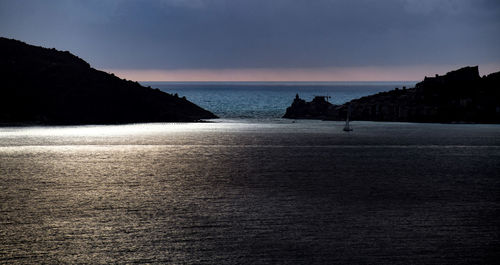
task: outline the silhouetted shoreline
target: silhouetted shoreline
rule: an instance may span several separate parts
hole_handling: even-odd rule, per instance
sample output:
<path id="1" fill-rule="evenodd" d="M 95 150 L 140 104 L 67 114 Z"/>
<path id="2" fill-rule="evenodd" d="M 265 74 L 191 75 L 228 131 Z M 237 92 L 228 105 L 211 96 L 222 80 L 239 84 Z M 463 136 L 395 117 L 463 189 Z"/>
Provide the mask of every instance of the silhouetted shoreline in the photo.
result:
<path id="1" fill-rule="evenodd" d="M 500 123 L 500 72 L 493 73 L 487 76 L 480 77 L 478 67 L 474 67 L 466 67 L 450 72 L 443 76 L 427 77 L 413 88 L 402 88 L 356 99 L 341 105 L 334 105 L 328 102 L 328 98 L 321 96 L 314 98 L 311 102 L 307 102 L 297 95 L 292 104 L 287 110 L 283 118 L 300 119 L 345 120 L 348 106 L 352 107 L 350 117 L 353 120 L 403 122 L 457 123 Z"/>
<path id="2" fill-rule="evenodd" d="M 29 45 L 20 41 L 0 37 L 0 69 L 2 84 L 0 92 L 0 126 L 61 125 L 108 124 L 119 124 L 153 122 L 191 122 L 206 119 L 217 118 L 214 114 L 192 103 L 186 99 L 147 87 L 142 86 L 137 82 L 121 79 L 111 74 L 91 68 L 88 63 L 66 51 L 60 51 Z"/>

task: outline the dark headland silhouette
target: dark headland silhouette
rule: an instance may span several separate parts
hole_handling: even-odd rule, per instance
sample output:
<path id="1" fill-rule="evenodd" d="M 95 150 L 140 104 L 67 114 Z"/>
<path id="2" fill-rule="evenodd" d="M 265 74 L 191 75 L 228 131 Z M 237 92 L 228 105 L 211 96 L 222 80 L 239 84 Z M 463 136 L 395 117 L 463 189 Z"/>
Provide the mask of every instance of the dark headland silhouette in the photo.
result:
<path id="1" fill-rule="evenodd" d="M 217 118 L 214 114 L 182 98 L 154 89 L 142 86 L 136 82 L 121 79 L 111 74 L 91 68 L 88 63 L 67 51 L 62 51 L 29 45 L 20 41 L 0 37 L 0 124 L 6 125 L 25 124 L 105 124 L 151 122 L 194 121 L 204 119 Z"/>
<path id="2" fill-rule="evenodd" d="M 347 111 L 350 105 L 350 120 L 379 121 L 422 122 L 455 123 L 500 123 L 500 72 L 493 73 L 487 76 L 480 77 L 478 66 L 473 67 L 466 67 L 450 72 L 443 76 L 427 77 L 413 88 L 408 89 L 404 88 L 381 93 L 356 99 L 341 105 L 334 105 L 326 101 L 325 97 L 316 97 L 310 102 L 306 102 L 297 95 L 291 106 L 287 108 L 284 118 L 299 119 L 345 120 Z"/>

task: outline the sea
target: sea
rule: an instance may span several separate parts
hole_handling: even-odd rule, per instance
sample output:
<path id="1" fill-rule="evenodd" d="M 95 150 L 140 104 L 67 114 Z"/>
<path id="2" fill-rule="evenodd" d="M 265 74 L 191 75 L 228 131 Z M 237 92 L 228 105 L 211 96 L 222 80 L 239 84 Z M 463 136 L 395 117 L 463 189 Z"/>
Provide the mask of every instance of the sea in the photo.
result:
<path id="1" fill-rule="evenodd" d="M 165 92 L 182 96 L 202 107 L 211 111 L 218 116 L 224 119 L 239 119 L 266 120 L 280 118 L 284 115 L 286 108 L 290 106 L 297 94 L 303 99 L 310 101 L 316 96 L 327 96 L 329 101 L 333 104 L 342 104 L 354 99 L 384 91 L 392 90 L 396 88 L 412 87 L 417 83 L 412 81 L 394 82 L 142 82 L 143 85 L 159 89 Z"/>
<path id="2" fill-rule="evenodd" d="M 289 120 L 280 118 L 297 93 L 308 100 L 317 95 L 329 95 L 332 103 L 342 103 L 353 98 L 408 85 L 403 83 L 151 83 L 145 84 L 188 98 L 222 118 L 195 123 L 156 123 L 112 125 L 0 127 L 0 264 L 496 264 L 500 258 L 500 126 L 491 124 L 441 124 L 352 121 L 353 132 L 343 132 L 343 121 Z"/>

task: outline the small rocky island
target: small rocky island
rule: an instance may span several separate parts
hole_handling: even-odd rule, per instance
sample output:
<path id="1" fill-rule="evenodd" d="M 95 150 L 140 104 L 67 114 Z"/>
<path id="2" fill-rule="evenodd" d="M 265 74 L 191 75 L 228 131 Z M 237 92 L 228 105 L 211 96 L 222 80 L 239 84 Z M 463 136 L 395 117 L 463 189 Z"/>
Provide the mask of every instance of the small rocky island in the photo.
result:
<path id="1" fill-rule="evenodd" d="M 342 105 L 334 105 L 328 102 L 325 97 L 316 97 L 310 102 L 306 102 L 297 95 L 291 106 L 287 110 L 283 118 L 301 119 L 345 120 L 349 107 L 350 109 L 350 120 L 380 121 L 421 122 L 456 123 L 500 123 L 500 72 L 493 73 L 487 76 L 480 77 L 478 66 L 473 67 L 466 67 L 450 72 L 443 76 L 427 77 L 413 88 L 403 88 L 368 96 L 353 100 Z"/>
<path id="2" fill-rule="evenodd" d="M 192 103 L 186 99 L 147 87 L 142 86 L 136 82 L 121 79 L 111 74 L 91 68 L 89 64 L 71 53 L 29 45 L 20 41 L 0 37 L 0 79 L 2 83 L 0 89 L 0 125 L 51 124 L 106 124 L 152 122 L 193 121 L 204 119 L 217 118 L 214 114 Z"/>

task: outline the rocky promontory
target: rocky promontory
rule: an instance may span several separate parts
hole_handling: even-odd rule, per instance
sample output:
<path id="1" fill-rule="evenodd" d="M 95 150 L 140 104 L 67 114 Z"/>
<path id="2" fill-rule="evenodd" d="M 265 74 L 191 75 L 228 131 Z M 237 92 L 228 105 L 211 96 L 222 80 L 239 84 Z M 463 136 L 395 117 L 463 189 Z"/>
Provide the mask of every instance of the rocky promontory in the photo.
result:
<path id="1" fill-rule="evenodd" d="M 136 82 L 121 79 L 111 74 L 91 68 L 89 64 L 71 53 L 29 45 L 20 41 L 0 37 L 0 124 L 6 125 L 25 124 L 105 124 L 151 122 L 194 121 L 204 119 L 217 118 L 214 114 L 196 105 L 185 99 L 149 87 L 145 87 Z"/>
<path id="2" fill-rule="evenodd" d="M 457 123 L 500 123 L 500 72 L 493 73 L 487 76 L 480 77 L 478 66 L 473 67 L 465 67 L 448 73 L 442 76 L 426 77 L 413 88 L 397 88 L 391 91 L 383 92 L 353 100 L 342 105 L 335 105 L 326 101 L 324 97 L 317 97 L 310 102 L 306 102 L 297 95 L 291 106 L 287 109 L 284 118 L 303 119 L 345 120 L 349 106 L 350 108 L 350 120 L 379 121 L 422 122 Z"/>

